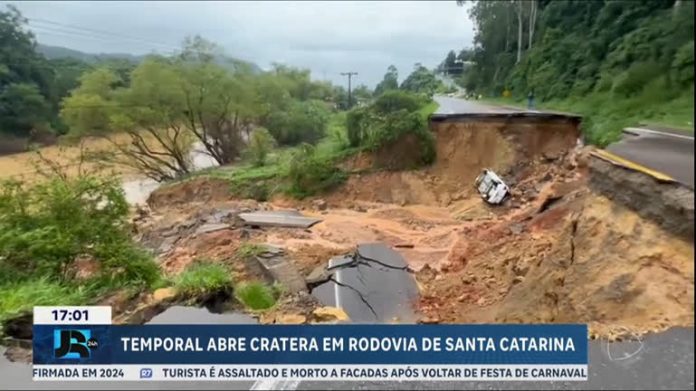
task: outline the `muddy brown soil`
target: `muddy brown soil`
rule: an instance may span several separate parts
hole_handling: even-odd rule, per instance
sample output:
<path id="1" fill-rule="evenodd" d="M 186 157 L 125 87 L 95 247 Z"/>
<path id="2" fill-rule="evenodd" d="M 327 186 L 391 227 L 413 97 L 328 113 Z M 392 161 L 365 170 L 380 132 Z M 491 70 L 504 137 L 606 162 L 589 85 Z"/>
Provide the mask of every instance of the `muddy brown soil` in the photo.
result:
<path id="1" fill-rule="evenodd" d="M 506 126 L 495 123 L 447 123 L 436 129 L 438 160 L 431 168 L 417 171 L 382 171 L 353 175 L 342 188 L 319 199 L 299 201 L 278 197 L 267 203 L 232 199 L 224 182 L 205 178 L 156 191 L 151 198 L 151 210 L 138 227 L 141 237 L 153 247 L 161 248 L 161 238 L 174 231 L 178 238 L 158 258 L 169 273 L 176 274 L 198 256 L 231 264 L 236 274 L 247 279 L 263 278 L 253 267 L 233 255 L 245 242 L 270 244 L 284 248 L 292 263 L 305 275 L 335 255 L 351 252 L 358 243 L 384 242 L 402 254 L 415 273 L 422 296 L 418 305 L 425 322 L 474 323 L 498 322 L 515 323 L 588 323 L 593 336 L 615 338 L 619 330 L 643 333 L 673 326 L 693 326 L 694 290 L 693 244 L 633 209 L 614 201 L 610 195 L 589 186 L 591 160 L 587 149 L 575 149 L 575 133 L 564 124 L 552 124 L 534 136 L 532 125 Z M 214 211 L 241 211 L 294 208 L 323 220 L 309 229 L 272 228 L 246 229 L 232 218 L 227 229 L 201 234 L 194 233 Z M 485 166 L 498 171 L 513 189 L 511 200 L 499 207 L 483 203 L 470 182 Z M 365 155 L 355 157 L 345 163 L 348 168 L 366 169 L 379 159 Z M 298 320 L 282 308 L 282 318 L 289 322 Z M 299 312 L 306 318 L 307 308 Z M 284 322 L 270 315 L 274 322 Z"/>

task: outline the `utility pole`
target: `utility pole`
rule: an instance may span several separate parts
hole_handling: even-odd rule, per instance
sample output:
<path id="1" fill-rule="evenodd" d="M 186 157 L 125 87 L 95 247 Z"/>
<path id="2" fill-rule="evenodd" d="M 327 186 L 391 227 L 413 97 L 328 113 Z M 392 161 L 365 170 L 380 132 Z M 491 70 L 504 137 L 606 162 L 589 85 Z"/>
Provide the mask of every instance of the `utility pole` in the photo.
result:
<path id="1" fill-rule="evenodd" d="M 350 109 L 352 106 L 352 99 L 351 84 L 352 76 L 359 74 L 356 72 L 342 72 L 341 75 L 344 76 L 348 76 L 348 108 Z"/>

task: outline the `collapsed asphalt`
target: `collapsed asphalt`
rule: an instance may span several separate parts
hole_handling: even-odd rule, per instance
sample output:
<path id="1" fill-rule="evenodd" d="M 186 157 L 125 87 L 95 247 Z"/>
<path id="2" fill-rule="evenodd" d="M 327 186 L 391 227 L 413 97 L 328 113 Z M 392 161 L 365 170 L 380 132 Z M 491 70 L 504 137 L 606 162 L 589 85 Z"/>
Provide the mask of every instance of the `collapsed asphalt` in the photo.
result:
<path id="1" fill-rule="evenodd" d="M 314 288 L 312 293 L 324 305 L 342 308 L 354 323 L 413 323 L 418 319 L 413 305 L 418 298 L 418 290 L 414 277 L 409 271 L 406 263 L 400 254 L 382 243 L 360 244 L 354 254 L 331 258 L 327 268 L 330 277 L 327 282 Z"/>

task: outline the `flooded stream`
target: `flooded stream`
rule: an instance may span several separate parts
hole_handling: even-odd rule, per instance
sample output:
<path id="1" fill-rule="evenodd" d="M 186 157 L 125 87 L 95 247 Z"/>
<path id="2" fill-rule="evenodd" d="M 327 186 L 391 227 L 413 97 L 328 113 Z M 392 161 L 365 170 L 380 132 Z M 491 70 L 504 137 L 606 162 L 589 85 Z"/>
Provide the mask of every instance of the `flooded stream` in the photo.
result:
<path id="1" fill-rule="evenodd" d="M 8 179 L 12 178 L 20 180 L 32 181 L 38 175 L 36 170 L 37 156 L 35 152 L 24 152 L 4 156 L 0 156 L 0 179 Z M 140 175 L 125 167 L 113 167 L 119 175 L 124 175 L 123 186 L 127 202 L 132 205 L 145 203 L 150 193 L 159 187 L 160 183 Z M 78 165 L 74 162 L 79 158 L 80 150 L 79 146 L 70 146 L 52 145 L 40 149 L 41 154 L 51 160 L 58 163 L 69 173 L 76 173 Z M 194 170 L 200 170 L 218 165 L 216 161 L 204 151 L 202 144 L 196 143 L 191 151 L 190 156 Z M 106 141 L 98 139 L 90 139 L 85 141 L 87 151 L 95 151 L 108 148 Z M 117 137 L 117 141 L 122 139 Z"/>
<path id="2" fill-rule="evenodd" d="M 122 187 L 125 193 L 126 201 L 132 205 L 145 203 L 150 194 L 162 184 L 149 178 L 137 178 L 123 181 Z M 190 155 L 194 171 L 196 171 L 211 167 L 217 166 L 217 162 L 208 154 L 202 149 L 202 145 L 199 144 L 195 146 Z"/>

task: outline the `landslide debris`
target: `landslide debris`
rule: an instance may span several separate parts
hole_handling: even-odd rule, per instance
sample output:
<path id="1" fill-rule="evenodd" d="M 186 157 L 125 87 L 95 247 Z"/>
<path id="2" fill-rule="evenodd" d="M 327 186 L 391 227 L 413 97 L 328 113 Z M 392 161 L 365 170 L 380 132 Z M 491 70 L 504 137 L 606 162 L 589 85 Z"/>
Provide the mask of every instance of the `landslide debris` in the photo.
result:
<path id="1" fill-rule="evenodd" d="M 643 219 L 635 212 L 587 190 L 577 190 L 573 199 L 560 201 L 530 219 L 523 219 L 513 222 L 484 223 L 461 233 L 446 263 L 447 267 L 435 273 L 419 275 L 419 282 L 425 287 L 420 307 L 428 317 L 437 316 L 442 322 L 461 323 L 503 322 L 508 323 L 589 323 L 592 336 L 612 337 L 613 330 L 621 328 L 637 333 L 663 330 L 672 326 L 693 326 L 693 244 L 671 234 L 654 222 Z"/>
<path id="2" fill-rule="evenodd" d="M 352 176 L 341 188 L 318 199 L 294 200 L 278 197 L 267 203 L 234 199 L 218 179 L 199 179 L 195 186 L 185 183 L 158 190 L 151 196 L 151 209 L 137 224 L 139 238 L 159 253 L 160 263 L 174 275 L 198 256 L 230 264 L 241 279 L 263 279 L 263 274 L 234 254 L 245 243 L 268 244 L 284 248 L 289 260 L 307 278 L 334 256 L 348 253 L 359 243 L 383 242 L 398 251 L 416 273 L 421 297 L 416 304 L 421 313 L 421 323 L 473 323 L 504 322 L 521 323 L 572 322 L 589 323 L 592 336 L 617 338 L 617 329 L 639 334 L 675 326 L 693 326 L 693 242 L 678 235 L 665 224 L 641 212 L 642 205 L 618 203 L 622 187 L 610 185 L 605 179 L 622 175 L 608 171 L 599 186 L 588 186 L 591 164 L 588 149 L 575 149 L 577 130 L 565 123 L 534 124 L 466 123 L 446 123 L 435 126 L 438 159 L 432 167 L 415 171 L 366 171 Z M 243 227 L 235 217 L 239 212 L 294 208 L 323 221 L 306 230 L 270 227 L 252 229 Z M 486 205 L 474 191 L 472 180 L 484 167 L 495 169 L 512 188 L 512 199 L 500 208 Z M 316 322 L 313 312 L 319 305 L 307 295 L 302 299 L 282 297 L 277 307 L 261 316 L 264 323 Z M 344 163 L 364 169 L 379 159 L 362 154 Z M 652 192 L 652 215 L 660 215 L 660 187 Z M 687 227 L 679 213 L 672 213 L 668 222 L 678 227 Z M 226 228 L 201 233 L 200 227 L 210 224 L 227 224 Z M 655 183 L 637 182 L 644 186 L 662 186 Z"/>

